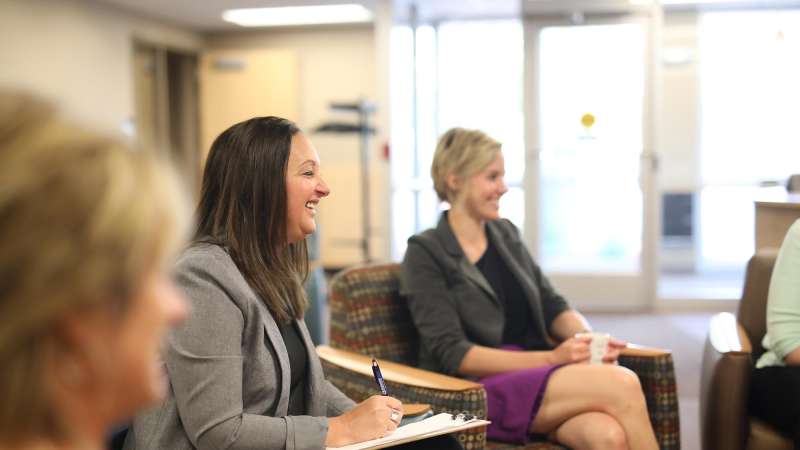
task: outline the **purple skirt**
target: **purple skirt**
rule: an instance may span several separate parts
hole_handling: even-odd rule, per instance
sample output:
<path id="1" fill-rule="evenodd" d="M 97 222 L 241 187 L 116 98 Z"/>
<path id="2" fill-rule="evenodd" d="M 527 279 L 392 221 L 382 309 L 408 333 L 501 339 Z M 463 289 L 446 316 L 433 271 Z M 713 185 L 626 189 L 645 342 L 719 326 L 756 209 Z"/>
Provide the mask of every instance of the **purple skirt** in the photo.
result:
<path id="1" fill-rule="evenodd" d="M 548 365 L 540 367 L 505 373 L 485 377 L 480 380 L 487 392 L 487 417 L 491 422 L 487 430 L 487 439 L 511 443 L 527 443 L 530 438 L 530 426 L 540 407 L 549 377 L 561 365 Z"/>

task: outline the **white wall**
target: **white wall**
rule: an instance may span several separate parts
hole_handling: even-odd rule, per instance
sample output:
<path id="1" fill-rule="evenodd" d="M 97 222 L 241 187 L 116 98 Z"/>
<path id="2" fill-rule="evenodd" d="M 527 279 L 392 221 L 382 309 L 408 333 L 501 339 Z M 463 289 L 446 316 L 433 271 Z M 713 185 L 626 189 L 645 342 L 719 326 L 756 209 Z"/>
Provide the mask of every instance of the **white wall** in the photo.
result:
<path id="1" fill-rule="evenodd" d="M 387 105 L 380 101 L 387 97 L 379 94 L 376 60 L 375 34 L 372 25 L 293 28 L 213 34 L 208 36 L 207 48 L 211 50 L 228 49 L 263 49 L 288 50 L 297 55 L 299 67 L 298 123 L 310 136 L 320 154 L 323 175 L 332 190 L 331 196 L 322 202 L 318 219 L 321 233 L 321 252 L 323 263 L 329 266 L 343 266 L 361 262 L 361 255 L 358 240 L 361 235 L 361 218 L 359 160 L 359 141 L 355 135 L 313 134 L 313 129 L 324 122 L 332 120 L 356 123 L 356 114 L 330 112 L 329 103 L 333 101 L 353 101 L 361 98 L 381 102 L 376 106 L 384 113 L 373 116 L 373 124 L 377 125 L 381 133 L 370 141 L 370 181 L 372 236 L 371 242 L 373 259 L 386 259 L 388 238 L 386 190 L 388 175 L 388 162 L 382 158 L 382 149 L 388 127 Z"/>
<path id="2" fill-rule="evenodd" d="M 132 52 L 134 39 L 182 49 L 201 49 L 203 40 L 199 34 L 89 1 L 67 0 L 0 0 L 0 86 L 23 88 L 57 101 L 69 116 L 104 130 L 115 132 L 134 115 L 134 105 Z"/>
<path id="3" fill-rule="evenodd" d="M 662 57 L 662 92 L 660 97 L 657 150 L 660 156 L 659 187 L 662 192 L 690 192 L 700 190 L 699 151 L 699 80 L 697 42 L 697 14 L 693 12 L 671 13 L 666 15 L 662 32 L 663 44 Z"/>
<path id="4" fill-rule="evenodd" d="M 372 118 L 380 133 L 371 140 L 370 192 L 372 198 L 370 210 L 373 226 L 371 243 L 373 259 L 384 259 L 388 253 L 387 194 L 388 164 L 382 157 L 382 148 L 388 134 L 388 106 L 377 85 L 387 83 L 377 75 L 376 50 L 382 50 L 371 25 L 292 28 L 264 31 L 231 32 L 205 35 L 89 0 L 0 0 L 0 86 L 27 89 L 58 102 L 68 116 L 106 131 L 119 132 L 122 126 L 134 119 L 133 42 L 138 40 L 172 48 L 201 52 L 206 49 L 254 48 L 290 50 L 298 56 L 299 70 L 298 123 L 307 131 L 328 120 L 356 121 L 354 114 L 330 113 L 328 106 L 331 101 L 350 101 L 362 98 L 379 102 L 380 113 Z M 319 219 L 322 231 L 322 253 L 325 264 L 342 266 L 359 262 L 362 257 L 356 240 L 360 237 L 360 207 L 359 142 L 355 136 L 312 134 L 312 138 L 319 150 L 323 163 L 323 172 L 334 193 L 323 203 Z"/>

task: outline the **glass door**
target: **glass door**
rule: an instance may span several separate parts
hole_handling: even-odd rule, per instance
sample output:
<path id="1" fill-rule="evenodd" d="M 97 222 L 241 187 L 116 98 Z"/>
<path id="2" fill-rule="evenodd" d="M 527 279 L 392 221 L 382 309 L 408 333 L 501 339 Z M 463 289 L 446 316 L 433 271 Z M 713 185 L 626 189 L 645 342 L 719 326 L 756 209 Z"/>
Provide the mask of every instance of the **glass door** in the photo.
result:
<path id="1" fill-rule="evenodd" d="M 556 20 L 526 20 L 526 137 L 528 152 L 526 186 L 528 193 L 526 240 L 544 270 L 559 291 L 580 308 L 625 309 L 647 307 L 653 299 L 652 252 L 652 209 L 654 205 L 651 173 L 654 168 L 650 129 L 651 27 L 648 17 L 626 15 L 601 19 L 585 18 L 578 24 Z"/>

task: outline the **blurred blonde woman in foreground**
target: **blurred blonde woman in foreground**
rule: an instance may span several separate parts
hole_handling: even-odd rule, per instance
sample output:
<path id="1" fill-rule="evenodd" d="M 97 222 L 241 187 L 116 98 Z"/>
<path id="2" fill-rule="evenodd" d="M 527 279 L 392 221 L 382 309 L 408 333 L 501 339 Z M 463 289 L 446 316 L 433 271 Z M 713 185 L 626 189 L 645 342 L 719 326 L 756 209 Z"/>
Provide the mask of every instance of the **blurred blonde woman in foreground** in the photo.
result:
<path id="1" fill-rule="evenodd" d="M 162 397 L 165 389 L 158 356 L 162 338 L 168 326 L 185 317 L 187 310 L 183 300 L 174 290 L 165 272 L 170 255 L 179 247 L 185 227 L 185 206 L 172 173 L 146 153 L 136 151 L 63 122 L 45 105 L 24 95 L 0 91 L 0 276 L 0 449 L 103 449 L 107 429 Z"/>

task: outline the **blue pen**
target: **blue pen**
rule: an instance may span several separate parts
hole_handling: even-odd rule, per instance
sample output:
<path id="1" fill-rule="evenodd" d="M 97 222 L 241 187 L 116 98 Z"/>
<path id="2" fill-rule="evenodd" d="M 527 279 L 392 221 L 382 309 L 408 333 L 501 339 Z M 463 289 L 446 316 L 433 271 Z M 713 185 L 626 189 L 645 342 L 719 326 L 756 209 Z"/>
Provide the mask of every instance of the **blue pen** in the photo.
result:
<path id="1" fill-rule="evenodd" d="M 388 396 L 388 391 L 381 373 L 380 369 L 376 360 L 372 358 L 372 368 L 375 380 L 380 390 L 382 395 Z"/>

